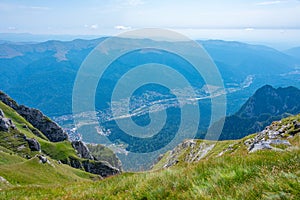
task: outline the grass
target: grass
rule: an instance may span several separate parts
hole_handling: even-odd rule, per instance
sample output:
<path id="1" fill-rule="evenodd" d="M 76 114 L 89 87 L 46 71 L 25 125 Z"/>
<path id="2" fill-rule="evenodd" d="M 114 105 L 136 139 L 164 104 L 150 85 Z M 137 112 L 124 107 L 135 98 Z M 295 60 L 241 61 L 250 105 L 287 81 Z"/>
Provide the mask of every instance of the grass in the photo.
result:
<path id="1" fill-rule="evenodd" d="M 0 110 L 1 108 L 5 115 L 5 117 L 12 119 L 18 130 L 27 136 L 33 138 L 39 139 L 48 140 L 46 136 L 42 133 L 36 129 L 27 121 L 14 110 L 5 104 L 1 101 L 0 102 Z M 34 130 L 36 131 L 39 136 L 39 137 L 31 132 Z M 27 127 L 29 128 L 25 128 L 25 126 Z"/>
<path id="2" fill-rule="evenodd" d="M 300 152 L 298 150 L 290 152 L 260 151 L 250 154 L 246 157 L 241 154 L 233 156 L 229 154 L 224 156 L 213 159 L 205 160 L 192 164 L 184 164 L 163 170 L 140 173 L 126 173 L 100 181 L 86 183 L 76 182 L 69 184 L 62 183 L 59 185 L 51 187 L 47 186 L 28 186 L 16 187 L 2 191 L 0 198 L 15 199 L 53 199 L 57 198 L 62 199 L 299 199 L 300 195 Z"/>
<path id="3" fill-rule="evenodd" d="M 5 132 L 1 132 L 0 137 L 0 141 L 5 141 L 5 138 L 12 140 L 9 144 L 6 140 L 6 142 L 0 143 L 0 146 L 4 146 L 8 149 L 12 149 L 15 152 L 19 152 L 15 149 L 24 144 L 25 148 L 20 152 L 22 156 L 25 155 L 29 155 L 33 156 L 36 153 L 31 153 L 27 143 L 21 138 L 25 135 L 30 138 L 35 138 L 40 143 L 42 151 L 45 154 L 56 160 L 60 160 L 65 163 L 69 163 L 69 158 L 71 157 L 75 159 L 79 159 L 77 155 L 70 142 L 68 141 L 57 142 L 55 143 L 49 141 L 41 132 L 36 129 L 27 121 L 14 110 L 0 101 L 0 107 L 3 111 L 6 117 L 11 119 L 16 126 L 18 130 L 11 130 L 12 133 Z M 14 137 L 16 135 L 20 136 L 19 139 Z M 32 133 L 36 132 L 37 134 Z M 12 144 L 9 146 L 7 145 Z"/>

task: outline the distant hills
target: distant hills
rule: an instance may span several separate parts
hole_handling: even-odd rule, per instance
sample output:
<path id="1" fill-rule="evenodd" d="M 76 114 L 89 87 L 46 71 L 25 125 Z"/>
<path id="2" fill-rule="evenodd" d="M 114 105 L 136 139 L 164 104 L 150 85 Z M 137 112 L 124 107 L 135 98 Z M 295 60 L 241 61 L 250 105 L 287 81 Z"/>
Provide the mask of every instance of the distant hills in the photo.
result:
<path id="1" fill-rule="evenodd" d="M 276 89 L 269 85 L 266 85 L 256 91 L 254 95 L 250 97 L 242 107 L 234 114 L 225 118 L 225 123 L 219 140 L 234 139 L 238 139 L 246 136 L 249 134 L 257 132 L 262 130 L 265 126 L 273 121 L 286 117 L 290 115 L 294 115 L 300 113 L 300 90 L 294 87 L 278 88 Z M 213 125 L 214 126 L 218 126 L 218 122 Z"/>
<path id="2" fill-rule="evenodd" d="M 101 38 L 90 40 L 83 40 L 79 39 L 65 42 L 55 40 L 39 43 L 3 43 L 0 47 L 0 66 L 1 70 L 0 79 L 0 88 L 15 99 L 23 104 L 38 108 L 48 115 L 53 116 L 57 116 L 71 113 L 71 102 L 73 85 L 77 71 L 85 58 L 91 51 L 95 47 L 106 38 Z M 253 45 L 237 42 L 232 42 L 213 40 L 199 41 L 210 55 L 216 64 L 220 71 L 226 87 L 238 87 L 250 75 L 255 78 L 249 83 L 250 85 L 246 88 L 241 88 L 233 94 L 229 95 L 228 109 L 230 113 L 235 112 L 253 92 L 260 87 L 266 84 L 278 86 L 286 86 L 294 84 L 299 88 L 298 78 L 291 74 L 295 71 L 295 67 L 299 65 L 300 61 L 292 56 L 265 46 Z M 130 64 L 132 59 L 126 61 Z M 62 109 L 60 105 L 65 105 Z"/>

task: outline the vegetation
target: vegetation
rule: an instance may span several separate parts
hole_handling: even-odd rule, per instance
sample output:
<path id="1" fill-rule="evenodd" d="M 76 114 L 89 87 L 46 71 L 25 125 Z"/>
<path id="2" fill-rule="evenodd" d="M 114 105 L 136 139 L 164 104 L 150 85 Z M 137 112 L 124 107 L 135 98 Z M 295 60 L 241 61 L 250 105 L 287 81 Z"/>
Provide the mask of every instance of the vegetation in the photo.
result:
<path id="1" fill-rule="evenodd" d="M 299 149 L 285 152 L 265 151 L 261 151 L 245 156 L 245 151 L 237 152 L 234 156 L 230 154 L 190 164 L 185 163 L 163 170 L 140 173 L 127 173 L 97 182 L 84 183 L 78 182 L 74 182 L 71 184 L 63 182 L 57 186 L 39 185 L 16 186 L 12 188 L 6 189 L 0 193 L 0 198 L 7 199 L 49 199 L 53 198 L 72 199 L 174 199 L 299 199 L 300 195 L 300 170 L 300 154 Z"/>
<path id="2" fill-rule="evenodd" d="M 110 149 L 109 148 L 99 144 L 95 145 L 89 144 L 87 144 L 87 146 L 91 153 L 95 158 L 97 160 L 106 161 L 114 167 L 119 168 L 121 168 L 121 163 L 120 161 L 114 152 Z"/>

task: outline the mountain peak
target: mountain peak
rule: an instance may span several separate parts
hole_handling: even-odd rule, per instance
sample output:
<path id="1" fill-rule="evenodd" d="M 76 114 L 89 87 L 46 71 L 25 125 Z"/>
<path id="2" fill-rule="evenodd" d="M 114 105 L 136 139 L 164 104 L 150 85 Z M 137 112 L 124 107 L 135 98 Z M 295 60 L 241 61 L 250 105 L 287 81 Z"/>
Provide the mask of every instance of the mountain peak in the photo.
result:
<path id="1" fill-rule="evenodd" d="M 297 88 L 290 86 L 291 87 L 281 88 L 281 87 L 276 89 L 269 85 L 265 85 L 256 91 L 254 95 L 248 99 L 248 100 L 236 114 L 240 117 L 244 118 L 258 116 L 262 114 L 267 113 L 273 115 L 278 115 L 282 114 L 286 112 L 297 114 L 293 111 L 300 109 L 299 105 L 296 101 L 300 98 L 300 90 Z"/>

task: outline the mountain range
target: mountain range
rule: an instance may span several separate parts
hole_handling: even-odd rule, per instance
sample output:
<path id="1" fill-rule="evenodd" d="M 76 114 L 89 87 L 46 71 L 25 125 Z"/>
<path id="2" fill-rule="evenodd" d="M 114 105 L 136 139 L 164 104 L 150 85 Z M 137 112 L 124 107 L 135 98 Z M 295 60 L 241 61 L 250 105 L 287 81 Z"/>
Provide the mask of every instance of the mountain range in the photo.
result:
<path id="1" fill-rule="evenodd" d="M 0 79 L 1 85 L 0 89 L 7 93 L 19 102 L 39 109 L 51 117 L 72 113 L 71 105 L 73 84 L 78 70 L 85 57 L 105 38 L 90 40 L 75 40 L 66 42 L 58 41 L 50 41 L 39 43 L 3 43 L 0 47 L 0 64 L 1 70 Z M 231 42 L 215 40 L 210 40 L 206 41 L 198 41 L 210 55 L 221 73 L 225 87 L 235 92 L 228 94 L 228 114 L 232 114 L 237 111 L 247 98 L 258 88 L 266 84 L 270 84 L 277 87 L 282 86 L 289 86 L 292 81 L 295 85 L 293 86 L 299 87 L 299 74 L 297 74 L 298 67 L 300 62 L 295 54 L 287 54 L 265 46 L 253 45 L 237 42 Z M 133 60 L 129 58 L 123 61 L 127 64 L 131 64 Z M 240 88 L 245 81 L 249 81 L 247 87 Z M 156 56 L 150 53 L 147 58 Z M 198 83 L 200 89 L 204 83 Z M 62 109 L 60 105 L 65 105 Z M 176 61 L 173 67 L 176 67 Z"/>

